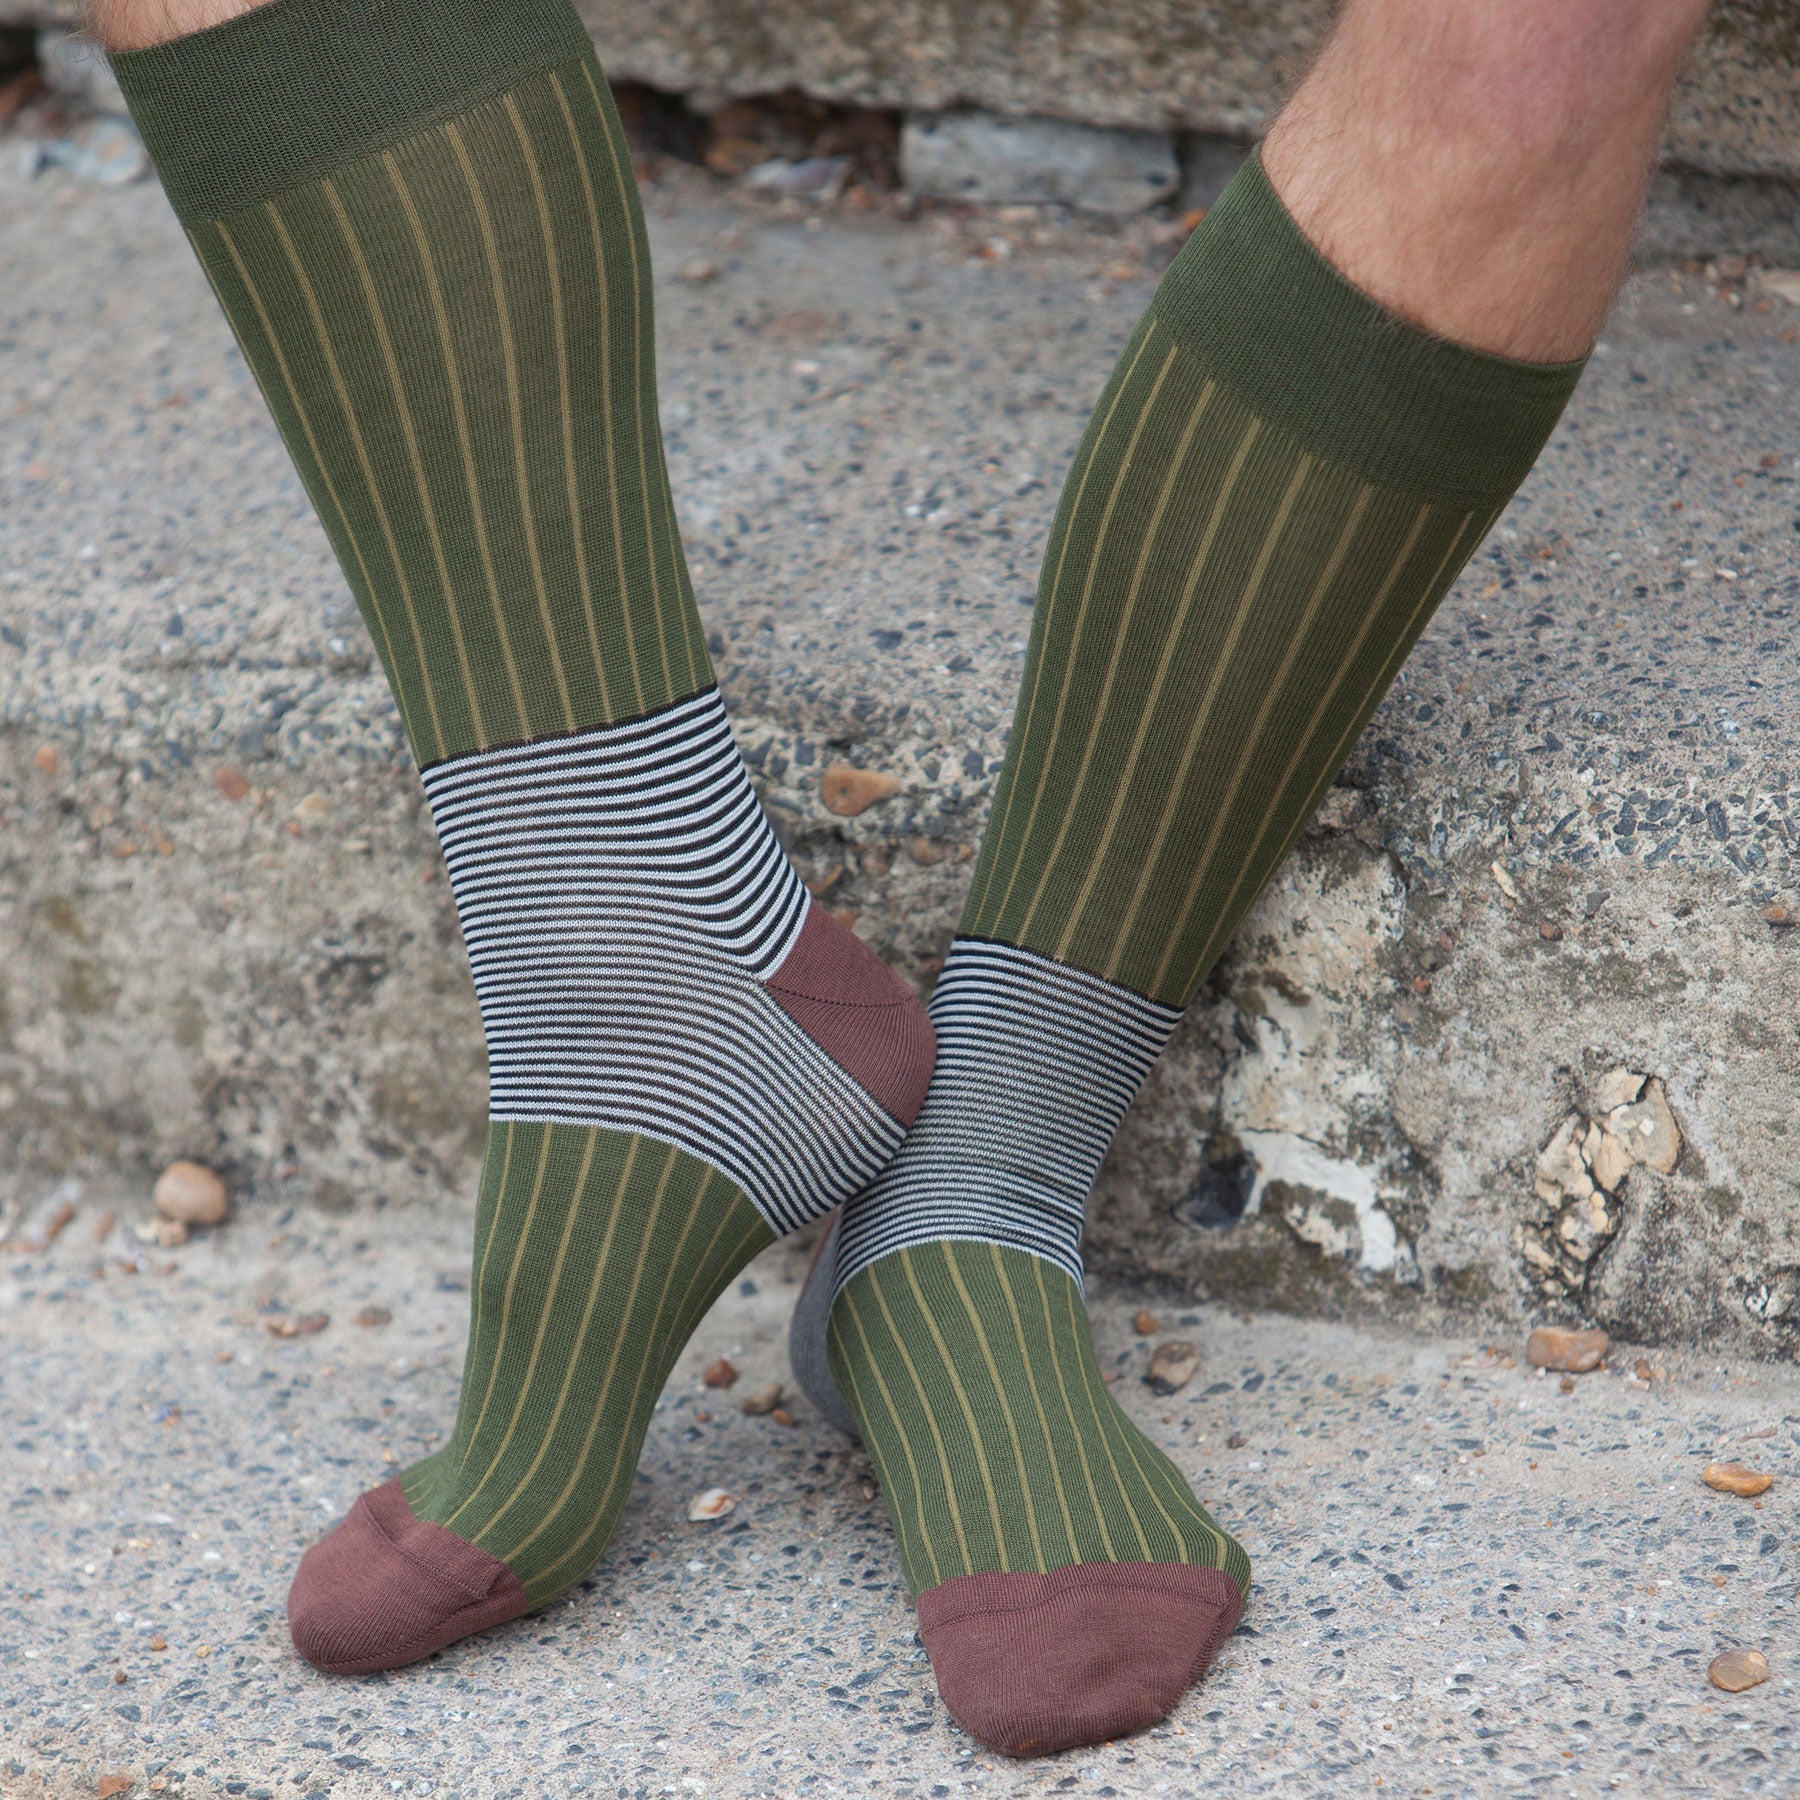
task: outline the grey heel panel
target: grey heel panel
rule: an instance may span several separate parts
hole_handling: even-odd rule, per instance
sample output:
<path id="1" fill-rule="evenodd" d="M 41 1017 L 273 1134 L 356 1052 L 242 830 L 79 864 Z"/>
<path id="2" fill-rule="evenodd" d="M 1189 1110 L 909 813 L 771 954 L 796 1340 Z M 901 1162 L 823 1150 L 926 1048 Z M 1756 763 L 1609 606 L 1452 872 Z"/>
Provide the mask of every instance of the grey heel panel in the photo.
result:
<path id="1" fill-rule="evenodd" d="M 791 1319 L 789 1335 L 790 1368 L 795 1381 L 821 1416 L 852 1439 L 860 1439 L 860 1429 L 853 1413 L 839 1393 L 829 1367 L 826 1348 L 829 1317 L 834 1296 L 837 1250 L 842 1216 L 841 1209 L 833 1213 L 827 1230 L 821 1241 Z"/>

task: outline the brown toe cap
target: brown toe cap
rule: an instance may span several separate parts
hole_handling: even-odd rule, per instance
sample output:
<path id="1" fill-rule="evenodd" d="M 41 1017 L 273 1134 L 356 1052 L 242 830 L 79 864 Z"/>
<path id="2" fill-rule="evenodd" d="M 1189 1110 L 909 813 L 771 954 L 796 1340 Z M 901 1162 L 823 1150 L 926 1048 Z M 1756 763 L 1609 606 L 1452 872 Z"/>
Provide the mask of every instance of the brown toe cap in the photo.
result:
<path id="1" fill-rule="evenodd" d="M 365 1674 L 413 1662 L 471 1633 L 523 1614 L 527 1609 L 524 1592 L 508 1565 L 439 1525 L 416 1518 L 397 1478 L 362 1495 L 340 1524 L 304 1554 L 288 1595 L 288 1618 L 294 1645 L 306 1660 L 329 1674 Z"/>
<path id="2" fill-rule="evenodd" d="M 947 1709 L 960 1725 L 988 1747 L 1012 1756 L 1035 1756 L 1126 1736 L 1158 1723 L 1204 1670 L 1241 1615 L 1242 1598 L 1235 1582 L 1218 1571 L 1178 1564 L 1082 1563 L 1046 1574 L 988 1573 L 957 1577 L 921 1595 L 918 1605 L 921 1632 Z"/>

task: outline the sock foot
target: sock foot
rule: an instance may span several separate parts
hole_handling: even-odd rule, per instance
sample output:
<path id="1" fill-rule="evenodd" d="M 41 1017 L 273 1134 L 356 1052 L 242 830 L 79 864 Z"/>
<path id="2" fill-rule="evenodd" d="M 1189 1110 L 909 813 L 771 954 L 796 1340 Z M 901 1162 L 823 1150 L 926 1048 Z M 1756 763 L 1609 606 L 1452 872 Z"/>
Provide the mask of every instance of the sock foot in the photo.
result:
<path id="1" fill-rule="evenodd" d="M 988 1747 L 1013 1757 L 1037 1756 L 1134 1734 L 1160 1722 L 1205 1670 L 1241 1615 L 1242 1596 L 1236 1582 L 1219 1570 L 1180 1564 L 1082 1563 L 1046 1573 L 980 1573 L 956 1577 L 919 1596 L 920 1633 L 947 1709 L 958 1724 Z"/>
<path id="2" fill-rule="evenodd" d="M 305 1553 L 289 1592 L 289 1630 L 299 1654 L 323 1672 L 348 1675 L 366 1674 L 414 1662 L 463 1637 L 522 1615 L 528 1610 L 525 1593 L 511 1569 L 502 1561 L 441 1526 L 416 1517 L 397 1478 L 363 1494 L 336 1528 Z"/>
<path id="3" fill-rule="evenodd" d="M 1251 1573 L 1246 1552 L 1202 1507 L 1180 1471 L 1126 1416 L 1101 1375 L 1077 1284 L 1061 1268 L 1012 1246 L 942 1239 L 906 1247 L 864 1265 L 827 1309 L 817 1304 L 825 1270 L 816 1269 L 795 1324 L 823 1317 L 824 1348 L 794 1355 L 795 1372 L 822 1366 L 876 1465 L 941 1696 L 953 1718 L 988 1747 L 1011 1756 L 1037 1756 L 1142 1731 L 1167 1716 L 1237 1624 Z"/>

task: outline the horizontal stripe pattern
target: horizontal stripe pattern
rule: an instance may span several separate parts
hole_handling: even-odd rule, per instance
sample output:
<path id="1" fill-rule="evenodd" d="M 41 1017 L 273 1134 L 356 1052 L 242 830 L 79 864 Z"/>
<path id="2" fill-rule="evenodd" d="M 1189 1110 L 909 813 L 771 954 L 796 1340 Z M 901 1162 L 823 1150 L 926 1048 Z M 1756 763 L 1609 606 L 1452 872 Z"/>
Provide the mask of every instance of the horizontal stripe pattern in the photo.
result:
<path id="1" fill-rule="evenodd" d="M 902 1128 L 780 1008 L 763 986 L 796 942 L 812 901 L 770 829 L 736 750 L 717 690 L 708 690 L 643 720 L 438 764 L 424 774 L 477 987 L 489 1052 L 490 1114 L 496 1119 L 602 1126 L 675 1144 L 726 1174 L 777 1232 L 791 1231 L 867 1185 L 900 1142 Z"/>
<path id="2" fill-rule="evenodd" d="M 958 938 L 930 1001 L 939 1057 L 923 1110 L 898 1155 L 844 1211 L 836 1287 L 840 1294 L 861 1270 L 902 1248 L 944 1238 L 1006 1244 L 1053 1263 L 1080 1286 L 1084 1205 L 1117 1128 L 1181 1013 L 1087 973 L 1015 946 Z"/>

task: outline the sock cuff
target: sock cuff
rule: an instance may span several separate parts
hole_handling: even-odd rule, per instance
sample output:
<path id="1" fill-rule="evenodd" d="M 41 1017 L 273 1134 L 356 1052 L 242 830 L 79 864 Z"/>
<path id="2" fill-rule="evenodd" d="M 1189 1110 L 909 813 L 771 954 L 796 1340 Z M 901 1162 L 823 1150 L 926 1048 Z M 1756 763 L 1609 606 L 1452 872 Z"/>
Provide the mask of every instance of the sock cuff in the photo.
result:
<path id="1" fill-rule="evenodd" d="M 522 77 L 592 51 L 591 39 L 567 0 L 274 0 L 217 25 L 151 48 L 112 53 L 111 64 L 175 211 L 185 225 L 225 215 L 268 198 L 506 91 Z"/>
<path id="2" fill-rule="evenodd" d="M 1152 314 L 1188 353 L 1267 421 L 1311 451 L 1386 487 L 1449 503 L 1497 502 L 1510 494 L 1529 471 L 1582 373 L 1586 362 L 1531 363 L 1459 345 L 1409 323 L 1361 291 L 1316 249 L 1289 215 L 1254 153 L 1177 255 L 1152 302 Z"/>

